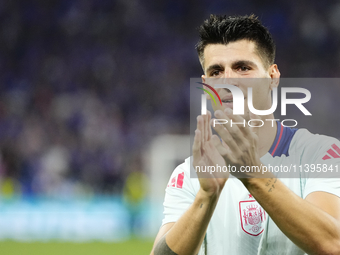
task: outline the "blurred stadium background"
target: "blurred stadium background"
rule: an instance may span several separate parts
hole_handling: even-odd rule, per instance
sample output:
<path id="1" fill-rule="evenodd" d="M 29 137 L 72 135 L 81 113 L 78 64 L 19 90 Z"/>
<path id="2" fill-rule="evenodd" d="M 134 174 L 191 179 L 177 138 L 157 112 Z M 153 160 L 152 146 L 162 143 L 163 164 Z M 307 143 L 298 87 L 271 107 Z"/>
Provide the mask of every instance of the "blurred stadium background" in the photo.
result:
<path id="1" fill-rule="evenodd" d="M 162 218 L 162 201 L 169 174 L 175 166 L 190 154 L 188 138 L 189 132 L 189 78 L 201 76 L 201 70 L 194 47 L 198 38 L 196 28 L 211 13 L 235 15 L 255 13 L 272 32 L 277 44 L 277 62 L 284 77 L 338 77 L 340 70 L 340 3 L 336 1 L 323 1 L 311 0 L 291 1 L 244 0 L 234 1 L 216 0 L 188 1 L 172 0 L 155 1 L 147 0 L 2 0 L 0 7 L 0 254 L 148 254 Z M 328 132 L 333 135 L 339 132 L 334 127 Z M 332 105 L 327 103 L 329 109 L 332 113 Z"/>

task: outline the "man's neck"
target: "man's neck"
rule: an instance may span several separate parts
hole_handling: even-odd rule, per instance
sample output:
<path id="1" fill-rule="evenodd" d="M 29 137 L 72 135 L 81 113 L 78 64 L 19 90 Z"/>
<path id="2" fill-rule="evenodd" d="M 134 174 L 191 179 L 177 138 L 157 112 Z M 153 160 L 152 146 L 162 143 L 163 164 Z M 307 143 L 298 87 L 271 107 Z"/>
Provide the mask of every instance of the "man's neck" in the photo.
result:
<path id="1" fill-rule="evenodd" d="M 265 155 L 270 149 L 273 144 L 274 143 L 277 132 L 277 122 L 275 121 L 265 121 L 265 119 L 274 119 L 274 118 L 273 114 L 261 119 L 264 121 L 264 126 L 260 127 L 258 132 L 259 138 L 258 146 L 259 156 L 261 157 Z"/>

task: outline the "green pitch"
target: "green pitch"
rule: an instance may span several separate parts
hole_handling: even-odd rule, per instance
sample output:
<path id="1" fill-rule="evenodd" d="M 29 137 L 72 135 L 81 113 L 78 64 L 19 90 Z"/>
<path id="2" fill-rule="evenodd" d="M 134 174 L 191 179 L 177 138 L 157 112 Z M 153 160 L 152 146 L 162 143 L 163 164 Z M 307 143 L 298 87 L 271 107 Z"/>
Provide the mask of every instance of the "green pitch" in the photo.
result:
<path id="1" fill-rule="evenodd" d="M 153 240 L 141 240 L 136 239 L 118 243 L 102 243 L 98 242 L 86 243 L 73 243 L 51 242 L 42 243 L 40 242 L 27 243 L 7 241 L 5 242 L 0 242 L 0 254 L 5 255 L 75 255 L 129 255 L 150 254 L 151 249 L 153 244 Z"/>

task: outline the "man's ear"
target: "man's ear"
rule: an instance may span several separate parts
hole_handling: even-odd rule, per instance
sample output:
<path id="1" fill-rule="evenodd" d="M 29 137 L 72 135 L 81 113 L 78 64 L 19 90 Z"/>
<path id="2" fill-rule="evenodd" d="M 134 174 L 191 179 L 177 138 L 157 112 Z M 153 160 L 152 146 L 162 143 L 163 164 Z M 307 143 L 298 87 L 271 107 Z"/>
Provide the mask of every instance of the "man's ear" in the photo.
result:
<path id="1" fill-rule="evenodd" d="M 275 88 L 273 87 L 278 87 L 280 78 L 280 72 L 277 65 L 275 64 L 274 64 L 269 67 L 269 74 L 271 78 L 270 90 L 271 89 Z"/>
<path id="2" fill-rule="evenodd" d="M 205 82 L 206 77 L 203 73 L 203 75 L 201 75 L 202 81 L 204 84 Z"/>

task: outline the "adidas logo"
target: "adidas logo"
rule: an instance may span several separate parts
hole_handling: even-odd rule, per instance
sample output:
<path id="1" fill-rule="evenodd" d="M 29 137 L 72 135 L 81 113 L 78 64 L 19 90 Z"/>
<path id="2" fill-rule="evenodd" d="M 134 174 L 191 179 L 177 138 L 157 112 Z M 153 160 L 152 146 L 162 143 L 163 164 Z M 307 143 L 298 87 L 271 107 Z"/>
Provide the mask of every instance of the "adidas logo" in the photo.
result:
<path id="1" fill-rule="evenodd" d="M 171 179 L 172 180 L 168 183 L 167 187 L 174 187 L 181 188 L 183 187 L 184 173 L 184 172 L 181 173 Z"/>
<path id="2" fill-rule="evenodd" d="M 326 155 L 321 159 L 325 160 L 333 158 L 340 158 L 340 148 L 335 144 L 334 144 L 330 146 L 332 147 L 332 148 L 328 150 L 327 151 Z"/>

